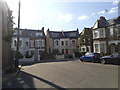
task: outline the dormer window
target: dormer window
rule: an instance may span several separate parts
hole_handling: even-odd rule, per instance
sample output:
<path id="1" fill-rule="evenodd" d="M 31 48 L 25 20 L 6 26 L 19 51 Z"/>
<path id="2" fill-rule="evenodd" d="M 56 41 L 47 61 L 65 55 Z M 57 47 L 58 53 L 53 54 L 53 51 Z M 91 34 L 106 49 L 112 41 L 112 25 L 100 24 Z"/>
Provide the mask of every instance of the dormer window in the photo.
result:
<path id="1" fill-rule="evenodd" d="M 76 36 L 76 33 L 70 33 L 69 37 L 70 36 L 72 37 Z"/>
<path id="2" fill-rule="evenodd" d="M 36 33 L 36 36 L 43 36 L 43 33 Z"/>
<path id="3" fill-rule="evenodd" d="M 55 37 L 59 37 L 59 33 L 52 33 L 52 36 Z"/>

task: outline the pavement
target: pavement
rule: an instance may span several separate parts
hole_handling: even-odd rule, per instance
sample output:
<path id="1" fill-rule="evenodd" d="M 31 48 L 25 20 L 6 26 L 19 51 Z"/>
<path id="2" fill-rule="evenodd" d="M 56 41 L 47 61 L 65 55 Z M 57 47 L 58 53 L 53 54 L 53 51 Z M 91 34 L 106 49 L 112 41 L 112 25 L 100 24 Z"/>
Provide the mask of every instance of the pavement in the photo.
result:
<path id="1" fill-rule="evenodd" d="M 2 84 L 4 84 L 12 80 L 18 76 L 20 72 L 20 71 L 19 67 L 16 72 L 11 73 L 7 74 L 5 74 L 1 73 L 3 74 L 2 77 Z"/>

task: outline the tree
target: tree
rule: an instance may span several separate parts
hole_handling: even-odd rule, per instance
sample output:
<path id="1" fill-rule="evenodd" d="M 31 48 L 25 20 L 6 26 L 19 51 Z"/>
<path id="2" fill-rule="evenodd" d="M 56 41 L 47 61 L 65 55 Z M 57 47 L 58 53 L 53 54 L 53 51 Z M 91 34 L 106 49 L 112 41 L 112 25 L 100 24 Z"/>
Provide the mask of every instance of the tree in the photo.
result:
<path id="1" fill-rule="evenodd" d="M 53 53 L 51 54 L 56 55 L 60 54 L 59 50 L 57 49 L 53 49 Z"/>
<path id="2" fill-rule="evenodd" d="M 15 24 L 13 20 L 15 18 L 12 16 L 12 12 L 9 8 L 8 10 L 7 23 L 8 34 L 4 37 L 3 37 L 5 41 L 7 41 L 11 43 L 13 34 L 14 32 L 13 25 Z"/>
<path id="3" fill-rule="evenodd" d="M 92 48 L 92 36 L 93 38 L 92 34 L 92 30 L 89 28 L 85 28 L 81 34 L 80 37 L 80 45 L 85 45 L 87 47 L 89 45 L 91 45 L 91 50 Z"/>

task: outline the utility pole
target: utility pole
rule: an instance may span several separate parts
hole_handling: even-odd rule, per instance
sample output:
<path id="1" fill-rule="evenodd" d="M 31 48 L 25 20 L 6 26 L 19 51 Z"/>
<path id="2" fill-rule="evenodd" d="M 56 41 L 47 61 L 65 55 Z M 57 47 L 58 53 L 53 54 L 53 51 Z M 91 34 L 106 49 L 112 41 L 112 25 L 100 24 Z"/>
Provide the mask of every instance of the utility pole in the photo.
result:
<path id="1" fill-rule="evenodd" d="M 16 54 L 15 67 L 18 67 L 19 59 L 19 35 L 20 23 L 20 0 L 19 0 L 18 9 L 18 23 L 17 36 L 17 41 Z"/>

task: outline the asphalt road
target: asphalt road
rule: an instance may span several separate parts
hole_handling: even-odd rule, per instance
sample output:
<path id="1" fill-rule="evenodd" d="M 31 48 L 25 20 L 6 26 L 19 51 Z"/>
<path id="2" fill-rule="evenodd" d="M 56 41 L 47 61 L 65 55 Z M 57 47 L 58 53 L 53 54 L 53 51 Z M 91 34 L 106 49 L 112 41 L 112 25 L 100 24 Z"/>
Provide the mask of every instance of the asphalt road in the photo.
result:
<path id="1" fill-rule="evenodd" d="M 20 75 L 16 80 L 16 82 L 19 82 L 20 86 L 20 87 L 27 88 L 118 88 L 118 66 L 116 65 L 111 65 L 109 64 L 103 65 L 99 63 L 81 62 L 78 60 L 74 60 L 76 61 L 70 61 L 52 62 L 40 63 L 24 66 L 23 67 L 24 70 L 22 70 Z M 19 88 L 18 86 L 14 85 L 12 87 Z M 15 79 L 13 82 L 15 83 Z M 12 85 L 11 86 L 9 85 L 10 88 Z M 12 84 L 12 81 L 11 83 Z"/>

